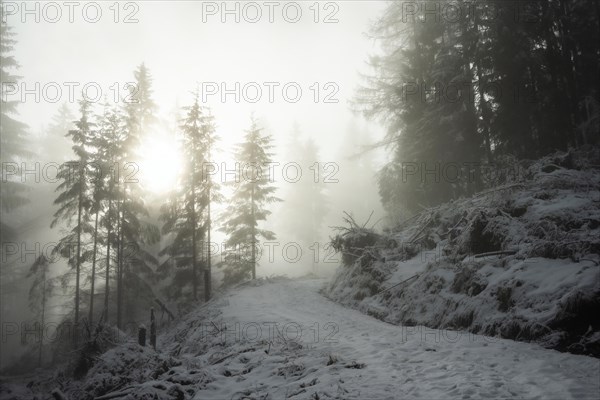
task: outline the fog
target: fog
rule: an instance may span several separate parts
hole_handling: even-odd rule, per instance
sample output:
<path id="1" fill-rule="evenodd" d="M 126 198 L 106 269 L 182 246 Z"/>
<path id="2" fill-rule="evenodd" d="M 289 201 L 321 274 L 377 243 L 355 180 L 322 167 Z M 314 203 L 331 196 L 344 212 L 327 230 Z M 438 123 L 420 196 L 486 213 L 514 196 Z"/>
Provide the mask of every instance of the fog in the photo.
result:
<path id="1" fill-rule="evenodd" d="M 273 231 L 277 237 L 272 248 L 263 248 L 256 275 L 330 275 L 340 262 L 326 247 L 334 225 L 342 225 L 343 211 L 353 214 L 358 222 L 376 223 L 383 215 L 374 176 L 386 159 L 381 149 L 364 153 L 366 147 L 383 139 L 383 128 L 375 121 L 367 121 L 352 111 L 352 102 L 363 73 L 367 73 L 367 56 L 377 51 L 375 43 L 365 33 L 384 8 L 379 2 L 363 1 L 312 4 L 302 2 L 284 9 L 285 3 L 270 5 L 259 2 L 248 7 L 242 3 L 171 1 L 145 1 L 84 7 L 87 3 L 72 9 L 61 3 L 3 3 L 3 21 L 12 29 L 16 43 L 11 54 L 18 63 L 18 83 L 3 88 L 3 102 L 17 102 L 15 119 L 27 124 L 27 147 L 33 155 L 19 159 L 20 165 L 31 172 L 20 178 L 26 184 L 29 203 L 3 214 L 3 221 L 17 235 L 3 240 L 2 295 L 3 348 L 9 342 L 11 350 L 2 352 L 2 368 L 24 350 L 16 334 L 4 339 L 6 323 L 22 323 L 34 317 L 27 306 L 31 279 L 25 277 L 37 257 L 49 252 L 68 228 L 66 224 L 50 230 L 57 192 L 56 165 L 75 157 L 70 139 L 62 137 L 52 125 L 60 107 L 67 106 L 74 120 L 79 119 L 78 103 L 84 88 L 95 112 L 101 114 L 105 100 L 122 107 L 128 96 L 128 87 L 135 82 L 133 71 L 143 63 L 151 76 L 152 99 L 156 105 L 156 122 L 145 131 L 135 157 L 135 177 L 139 179 L 151 221 L 161 228 L 160 207 L 176 184 L 185 159 L 181 142 L 177 139 L 184 106 L 191 105 L 194 89 L 199 91 L 201 105 L 211 108 L 218 138 L 212 160 L 218 168 L 214 176 L 218 182 L 226 182 L 226 170 L 233 168 L 235 144 L 241 142 L 253 116 L 273 139 L 275 195 L 283 201 L 269 205 L 270 216 L 258 226 Z M 286 169 L 288 163 L 298 163 L 303 181 L 313 179 L 315 162 L 329 180 L 322 184 L 326 202 L 324 217 L 310 240 L 300 240 L 298 234 L 309 221 L 298 216 L 308 212 L 301 202 L 295 201 L 297 167 Z M 228 236 L 219 229 L 227 216 L 225 212 L 231 189 L 223 188 L 224 201 L 213 204 L 213 241 L 216 245 L 215 263 L 222 261 L 220 251 Z M 46 321 L 59 322 L 71 308 L 71 296 L 55 296 L 47 309 Z M 311 139 L 319 153 L 301 160 L 294 147 Z M 166 258 L 157 254 L 171 239 L 167 234 L 148 251 L 162 262 Z M 68 270 L 66 260 L 57 257 L 50 270 L 55 277 Z M 216 286 L 223 273 L 220 268 L 213 267 Z"/>
<path id="2" fill-rule="evenodd" d="M 204 103 L 210 106 L 218 122 L 219 132 L 225 146 L 237 141 L 246 125 L 248 115 L 253 111 L 268 121 L 270 130 L 279 138 L 290 131 L 295 120 L 306 134 L 318 140 L 325 159 L 335 157 L 341 134 L 353 117 L 347 105 L 359 83 L 359 73 L 365 72 L 366 55 L 374 51 L 375 44 L 365 36 L 369 23 L 381 13 L 382 6 L 372 2 L 340 2 L 335 9 L 321 10 L 321 18 L 333 12 L 338 22 L 314 23 L 314 13 L 307 4 L 302 4 L 302 15 L 297 23 L 287 22 L 278 8 L 273 11 L 273 23 L 268 22 L 268 8 L 261 6 L 263 17 L 256 23 L 246 22 L 244 16 L 252 11 L 237 3 L 239 23 L 235 22 L 236 15 L 225 14 L 220 3 L 215 3 L 219 10 L 216 15 L 207 15 L 205 2 L 153 2 L 139 2 L 139 10 L 134 13 L 138 23 L 113 23 L 114 13 L 104 4 L 102 17 L 98 23 L 87 23 L 75 13 L 74 22 L 54 23 L 32 23 L 30 15 L 25 23 L 20 22 L 17 15 L 6 16 L 8 24 L 14 27 L 18 42 L 14 55 L 21 65 L 19 73 L 28 89 L 37 81 L 43 86 L 51 82 L 57 82 L 63 90 L 62 99 L 68 100 L 70 90 L 63 82 L 74 82 L 76 96 L 84 85 L 97 82 L 109 99 L 126 93 L 124 85 L 133 80 L 132 70 L 144 61 L 153 76 L 154 100 L 158 103 L 160 116 L 167 117 L 176 107 L 186 104 L 197 84 L 204 90 Z M 56 109 L 56 105 L 43 100 L 36 104 L 33 96 L 22 94 L 26 100 L 20 109 L 21 117 L 35 130 L 49 120 Z M 295 103 L 294 87 L 288 89 L 290 101 L 286 101 L 282 86 L 296 83 L 302 92 Z M 315 102 L 313 84 L 320 83 L 319 100 Z M 88 96 L 96 98 L 96 86 L 90 85 Z M 244 97 L 241 89 L 248 84 L 252 84 Z M 257 97 L 254 84 L 261 88 L 262 93 Z M 272 98 L 265 82 L 272 83 Z M 330 88 L 323 88 L 328 81 L 335 85 Z"/>
<path id="3" fill-rule="evenodd" d="M 599 293 L 600 99 L 600 4 L 597 0 L 491 1 L 186 1 L 57 2 L 0 0 L 0 251 L 0 397 L 73 399 L 410 398 L 515 398 L 598 398 L 600 347 Z"/>

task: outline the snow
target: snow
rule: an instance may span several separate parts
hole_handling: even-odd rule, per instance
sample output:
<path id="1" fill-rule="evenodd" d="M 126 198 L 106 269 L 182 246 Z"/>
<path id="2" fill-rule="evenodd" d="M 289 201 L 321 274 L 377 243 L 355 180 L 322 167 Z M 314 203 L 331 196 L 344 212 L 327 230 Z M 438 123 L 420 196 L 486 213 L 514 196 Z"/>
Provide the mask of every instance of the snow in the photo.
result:
<path id="1" fill-rule="evenodd" d="M 418 327 L 407 328 L 391 325 L 325 300 L 317 291 L 323 282 L 318 280 L 280 282 L 259 287 L 246 288 L 230 295 L 221 317 L 230 323 L 238 322 L 243 326 L 252 323 L 274 322 L 283 327 L 287 324 L 300 324 L 303 328 L 300 342 L 304 348 L 283 351 L 279 358 L 257 352 L 244 353 L 249 363 L 261 366 L 245 374 L 239 384 L 232 384 L 231 379 L 218 373 L 223 369 L 238 365 L 235 358 L 213 372 L 216 379 L 203 391 L 194 398 L 229 398 L 247 389 L 260 388 L 255 395 L 269 393 L 272 398 L 284 398 L 291 393 L 302 390 L 302 384 L 315 383 L 298 398 L 306 398 L 315 391 L 321 397 L 390 399 L 403 397 L 418 398 L 489 398 L 508 397 L 531 398 L 593 398 L 599 394 L 600 365 L 597 359 L 560 353 L 532 345 L 460 332 L 442 331 Z M 278 367 L 300 366 L 301 371 L 286 378 L 273 373 Z M 327 366 L 327 358 L 330 354 L 339 359 L 337 363 Z M 363 369 L 346 368 L 354 362 L 365 365 Z M 315 325 L 320 331 L 319 339 L 315 341 Z M 327 325 L 336 328 L 326 330 Z"/>
<path id="2" fill-rule="evenodd" d="M 422 325 L 434 328 L 465 329 L 469 331 L 518 340 L 532 340 L 549 347 L 584 354 L 600 356 L 600 320 L 595 311 L 600 303 L 600 176 L 596 168 L 583 168 L 587 162 L 584 156 L 574 154 L 572 164 L 565 162 L 568 157 L 560 154 L 533 162 L 516 183 L 510 182 L 506 185 L 428 209 L 380 236 L 376 244 L 366 250 L 361 260 L 341 266 L 326 289 L 327 295 L 335 301 L 394 324 Z M 497 255 L 484 255 L 500 251 Z"/>
<path id="3" fill-rule="evenodd" d="M 318 290 L 327 282 L 321 279 L 279 279 L 274 281 L 244 286 L 221 295 L 196 310 L 159 338 L 159 351 L 140 347 L 133 342 L 120 345 L 106 353 L 81 382 L 73 381 L 61 388 L 70 399 L 84 399 L 120 391 L 127 400 L 157 397 L 163 399 L 287 399 L 386 399 L 409 398 L 438 399 L 462 398 L 595 399 L 600 395 L 600 361 L 595 358 L 548 350 L 537 345 L 455 331 L 392 325 L 328 300 Z M 4 389 L 19 390 L 21 394 L 11 396 L 0 391 L 5 399 L 23 399 L 33 397 L 25 388 L 3 383 Z M 120 382 L 110 389 L 110 378 Z"/>
<path id="4" fill-rule="evenodd" d="M 221 309 L 218 323 L 242 327 L 230 334 L 233 343 L 218 352 L 233 353 L 242 348 L 252 348 L 215 365 L 207 363 L 214 349 L 196 358 L 214 379 L 205 389 L 197 393 L 194 399 L 235 399 L 243 393 L 259 398 L 268 394 L 271 399 L 285 398 L 296 392 L 299 398 L 309 398 L 315 392 L 322 398 L 368 399 L 423 398 L 431 399 L 444 398 L 596 398 L 599 393 L 600 364 L 597 359 L 552 351 L 533 345 L 466 333 L 415 327 L 394 326 L 331 302 L 318 293 L 323 281 L 314 279 L 277 282 L 257 287 L 247 287 L 237 292 L 230 293 Z M 279 326 L 286 341 L 295 340 L 299 345 L 277 345 L 267 354 L 268 343 L 275 336 L 269 326 Z M 258 337 L 252 330 L 243 327 L 264 326 Z M 301 334 L 284 327 L 302 326 Z M 330 355 L 338 361 L 327 367 Z"/>

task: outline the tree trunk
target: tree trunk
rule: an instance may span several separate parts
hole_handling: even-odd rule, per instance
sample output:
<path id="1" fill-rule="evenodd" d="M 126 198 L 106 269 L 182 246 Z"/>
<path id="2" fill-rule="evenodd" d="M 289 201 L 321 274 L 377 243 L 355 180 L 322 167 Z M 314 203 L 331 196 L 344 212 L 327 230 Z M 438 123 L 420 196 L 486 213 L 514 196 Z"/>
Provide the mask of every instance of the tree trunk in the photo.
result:
<path id="1" fill-rule="evenodd" d="M 151 308 L 151 315 L 150 336 L 150 343 L 153 349 L 156 350 L 156 326 L 154 308 Z"/>
<path id="2" fill-rule="evenodd" d="M 482 124 L 483 140 L 487 161 L 490 166 L 493 162 L 493 157 L 491 149 L 491 140 L 489 126 L 491 115 L 489 108 L 485 99 L 483 76 L 481 64 L 481 59 L 479 54 L 475 54 L 475 66 L 477 74 L 480 112 L 482 116 Z M 474 25 L 475 32 L 479 32 L 479 23 L 477 17 L 475 17 L 475 27 Z"/>
<path id="3" fill-rule="evenodd" d="M 547 65 L 550 74 L 551 96 L 555 99 L 551 112 L 553 123 L 549 124 L 552 130 L 545 135 L 539 141 L 539 149 L 535 156 L 540 156 L 556 149 L 563 135 L 567 134 L 568 128 L 564 112 L 569 106 L 566 98 L 567 84 L 564 76 L 560 73 L 562 60 L 562 42 L 559 40 L 562 33 L 558 32 L 558 36 L 552 19 L 549 19 L 544 28 L 545 39 L 547 43 L 548 60 Z M 543 15 L 550 15 L 550 5 L 546 2 L 541 2 Z M 558 17 L 553 11 L 552 15 Z"/>
<path id="4" fill-rule="evenodd" d="M 196 234 L 197 228 L 196 220 L 195 199 L 195 176 L 194 169 L 196 164 L 192 163 L 192 182 L 191 195 L 190 214 L 192 229 L 192 254 L 193 294 L 193 299 L 197 301 L 197 246 L 196 242 L 197 238 Z"/>
<path id="5" fill-rule="evenodd" d="M 207 208 L 207 259 L 204 276 L 205 296 L 205 301 L 207 302 L 210 300 L 212 288 L 211 275 L 211 189 L 212 183 L 211 176 L 207 174 L 207 201 L 208 199 Z M 211 157 L 211 140 L 209 135 L 208 141 L 207 156 L 207 160 L 210 161 Z"/>
<path id="6" fill-rule="evenodd" d="M 211 296 L 211 213 L 210 186 L 210 182 L 209 180 L 208 191 L 208 197 L 207 212 L 208 216 L 207 225 L 207 259 L 204 279 L 205 287 L 205 301 L 208 302 Z"/>
<path id="7" fill-rule="evenodd" d="M 93 324 L 93 316 L 94 300 L 95 278 L 97 247 L 98 218 L 99 216 L 99 202 L 97 202 L 96 207 L 94 234 L 93 255 L 91 277 L 90 302 L 89 311 L 89 325 L 92 326 Z"/>
<path id="8" fill-rule="evenodd" d="M 77 332 L 77 326 L 79 319 L 79 307 L 80 285 L 80 277 L 81 255 L 81 224 L 83 204 L 83 191 L 84 169 L 80 167 L 80 183 L 78 198 L 78 214 L 77 237 L 77 245 L 76 268 L 76 280 L 75 303 L 75 314 L 74 319 L 75 329 Z M 77 334 L 75 334 L 75 342 L 77 339 Z"/>
<path id="9" fill-rule="evenodd" d="M 42 273 L 42 279 L 43 283 L 42 288 L 42 311 L 41 316 L 40 337 L 38 353 L 38 364 L 41 368 L 42 362 L 42 355 L 43 345 L 44 333 L 45 317 L 46 295 L 46 265 L 42 265 L 43 270 Z"/>
<path id="10" fill-rule="evenodd" d="M 577 122 L 577 88 L 575 78 L 576 72 L 574 59 L 576 51 L 571 47 L 571 33 L 568 9 L 568 2 L 561 0 L 560 3 L 562 18 L 560 26 L 561 35 L 563 78 L 565 80 L 566 92 L 563 94 L 566 99 L 569 110 L 568 115 L 568 135 L 564 135 L 559 136 L 559 146 L 560 150 L 567 150 L 568 146 L 577 144 L 576 133 L 575 127 Z"/>
<path id="11" fill-rule="evenodd" d="M 105 283 L 105 288 L 104 309 L 105 317 L 104 322 L 108 323 L 109 297 L 110 258 L 111 238 L 111 221 L 112 203 L 112 199 L 109 199 L 109 203 L 107 215 L 107 255 L 106 260 Z"/>
<path id="12" fill-rule="evenodd" d="M 476 157 L 466 160 L 475 164 L 474 171 L 472 171 L 470 165 L 467 181 L 467 188 L 466 186 L 467 195 L 470 195 L 482 189 L 482 185 L 479 167 L 477 166 L 480 160 L 480 156 L 479 151 L 481 142 L 478 135 L 475 99 L 470 99 L 473 92 L 473 87 L 474 75 L 470 60 L 472 57 L 472 44 L 468 43 L 469 28 L 464 21 L 461 25 L 461 36 L 460 40 L 463 45 L 463 62 L 464 70 L 468 86 L 468 94 L 463 96 L 463 100 L 466 110 L 466 141 L 470 150 L 468 154 Z"/>
<path id="13" fill-rule="evenodd" d="M 252 245 L 251 252 L 252 276 L 252 280 L 256 279 L 256 263 L 255 254 L 256 236 L 255 227 L 256 223 L 255 214 L 255 187 L 252 183 L 251 204 L 251 247 Z"/>
<path id="14" fill-rule="evenodd" d="M 122 244 L 123 232 L 123 220 L 122 199 L 118 204 L 118 211 L 117 215 L 118 219 L 117 230 L 118 230 L 117 237 L 117 327 L 120 329 L 122 326 L 122 289 L 123 284 L 122 280 L 123 276 L 123 265 L 122 254 L 123 248 Z"/>

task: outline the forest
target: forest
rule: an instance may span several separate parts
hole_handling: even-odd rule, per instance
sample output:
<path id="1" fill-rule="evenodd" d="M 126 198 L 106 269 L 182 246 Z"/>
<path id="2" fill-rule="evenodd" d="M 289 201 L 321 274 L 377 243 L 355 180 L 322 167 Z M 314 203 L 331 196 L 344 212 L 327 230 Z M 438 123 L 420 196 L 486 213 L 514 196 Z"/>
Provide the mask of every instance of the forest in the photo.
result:
<path id="1" fill-rule="evenodd" d="M 53 398 L 188 398 L 306 398 L 335 398 L 395 398 L 379 386 L 353 387 L 351 374 L 370 368 L 394 371 L 370 357 L 382 350 L 364 338 L 350 354 L 332 344 L 316 357 L 313 346 L 289 341 L 216 340 L 226 330 L 218 324 L 282 319 L 300 326 L 301 337 L 317 319 L 353 344 L 354 317 L 367 338 L 383 331 L 382 341 L 395 342 L 396 334 L 352 313 L 344 321 L 335 318 L 356 311 L 400 327 L 463 331 L 483 337 L 531 342 L 566 353 L 559 356 L 528 347 L 532 358 L 568 364 L 577 377 L 577 356 L 585 366 L 600 356 L 600 321 L 593 311 L 599 303 L 600 80 L 600 3 L 592 0 L 490 1 L 381 1 L 371 10 L 366 2 L 285 3 L 281 21 L 252 20 L 246 6 L 199 2 L 173 6 L 132 2 L 102 9 L 117 23 L 118 11 L 134 10 L 125 18 L 175 16 L 181 25 L 161 43 L 144 23 L 110 28 L 114 21 L 52 25 L 43 2 L 28 11 L 17 3 L 4 1 L 0 34 L 1 132 L 2 348 L 13 347 L 2 356 L 1 375 L 22 375 L 59 368 L 61 382 Z M 112 37 L 106 46 L 96 39 L 97 54 L 79 38 L 80 53 L 52 43 L 38 57 L 57 79 L 44 83 L 32 44 L 42 36 L 65 37 L 88 30 Z M 246 386 L 242 377 L 269 366 L 271 351 L 286 361 L 263 382 L 260 374 Z M 479 396 L 497 398 L 533 397 L 531 392 L 512 391 L 507 376 L 501 392 L 474 392 Z M 105 377 L 130 357 L 140 366 L 122 369 L 123 381 L 109 383 Z M 317 377 L 319 369 L 339 365 L 346 383 Z M 597 368 L 590 367 L 580 399 L 594 396 Z M 446 349 L 420 341 L 418 357 L 433 357 Z M 473 353 L 503 357 L 498 341 Z M 214 337 L 194 343 L 202 324 L 216 330 Z M 193 38 L 212 32 L 215 42 L 196 47 Z M 42 23 L 26 25 L 27 13 L 40 12 Z M 534 375 L 535 391 L 551 375 Z M 49 380 L 31 386 L 49 395 Z M 107 75 L 86 80 L 86 68 Z M 201 77 L 232 76 L 236 84 Z M 290 386 L 290 377 L 307 378 L 300 387 Z M 443 389 L 450 399 L 468 393 Z M 23 384 L 15 382 L 13 399 L 19 398 Z M 321 306 L 329 322 L 311 313 Z M 566 385 L 554 390 L 578 398 Z M 232 389 L 223 377 L 240 376 Z M 291 23 L 287 10 L 302 10 Z M 285 80 L 289 71 L 298 73 L 296 80 Z M 462 365 L 452 352 L 450 366 Z M 193 12 L 201 13 L 202 24 L 192 18 Z M 303 38 L 294 48 L 288 38 Z"/>
<path id="2" fill-rule="evenodd" d="M 381 144 L 388 145 L 393 153 L 393 160 L 380 171 L 379 185 L 382 202 L 389 208 L 403 207 L 412 211 L 476 192 L 492 185 L 505 173 L 509 173 L 514 160 L 535 159 L 558 150 L 598 144 L 599 32 L 600 5 L 587 1 L 459 2 L 449 3 L 393 3 L 373 28 L 372 34 L 381 41 L 384 54 L 371 57 L 370 63 L 375 73 L 367 77 L 367 83 L 357 94 L 357 107 L 369 115 L 385 120 L 388 132 Z"/>

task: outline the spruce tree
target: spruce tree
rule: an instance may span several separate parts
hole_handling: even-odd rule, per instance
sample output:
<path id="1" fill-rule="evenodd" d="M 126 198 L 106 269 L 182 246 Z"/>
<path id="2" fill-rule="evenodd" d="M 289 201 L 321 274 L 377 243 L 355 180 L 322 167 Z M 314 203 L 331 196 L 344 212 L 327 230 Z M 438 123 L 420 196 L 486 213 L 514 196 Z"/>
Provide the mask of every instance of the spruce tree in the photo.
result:
<path id="1" fill-rule="evenodd" d="M 90 139 L 90 145 L 93 150 L 91 157 L 94 173 L 90 178 L 90 215 L 93 220 L 92 243 L 92 248 L 87 250 L 84 258 L 91 261 L 90 287 L 88 320 L 91 326 L 94 320 L 94 311 L 96 292 L 96 275 L 102 261 L 101 246 L 106 243 L 107 249 L 107 256 L 105 260 L 105 304 L 108 299 L 109 279 L 110 251 L 109 234 L 111 227 L 107 222 L 109 218 L 110 206 L 114 193 L 115 166 L 113 161 L 118 155 L 118 143 L 120 139 L 118 130 L 119 116 L 110 110 L 110 105 L 105 102 L 103 114 L 99 117 L 98 128 L 93 133 Z M 112 126 L 115 116 L 117 126 Z M 105 232 L 103 226 L 107 228 Z"/>
<path id="2" fill-rule="evenodd" d="M 104 167 L 104 191 L 101 200 L 104 210 L 99 223 L 105 230 L 105 240 L 106 246 L 104 286 L 105 285 L 103 312 L 105 322 L 109 321 L 109 301 L 111 285 L 111 266 L 114 266 L 116 259 L 117 237 L 114 225 L 117 220 L 116 205 L 119 200 L 120 174 L 123 163 L 123 150 L 126 134 L 124 128 L 124 117 L 118 108 L 105 103 L 103 114 L 99 126 L 100 133 L 97 138 L 98 158 Z"/>
<path id="3" fill-rule="evenodd" d="M 281 199 L 274 196 L 275 188 L 269 175 L 270 166 L 273 158 L 271 151 L 273 147 L 271 135 L 264 135 L 256 120 L 252 116 L 250 128 L 246 132 L 245 141 L 237 145 L 236 158 L 236 176 L 235 181 L 227 183 L 233 187 L 233 194 L 226 212 L 228 218 L 221 228 L 228 236 L 226 244 L 228 250 L 224 257 L 224 284 L 230 284 L 239 282 L 248 278 L 256 279 L 256 258 L 257 248 L 261 239 L 268 240 L 275 240 L 275 234 L 271 231 L 259 228 L 258 223 L 266 220 L 271 213 L 265 206 Z"/>
<path id="4" fill-rule="evenodd" d="M 121 328 L 124 311 L 131 319 L 140 300 L 152 301 L 154 296 L 150 283 L 155 279 L 153 267 L 158 261 L 146 250 L 146 246 L 156 242 L 159 237 L 159 229 L 148 221 L 149 214 L 143 199 L 143 190 L 137 178 L 128 173 L 129 167 L 138 165 L 139 157 L 139 145 L 149 132 L 155 120 L 156 105 L 152 99 L 151 77 L 146 66 L 142 64 L 133 72 L 136 80 L 134 87 L 130 87 L 130 97 L 125 104 L 124 137 L 118 175 L 120 180 L 117 190 L 116 213 L 117 273 L 117 326 Z"/>
<path id="5" fill-rule="evenodd" d="M 6 23 L 1 23 L 0 28 L 0 87 L 2 99 L 2 107 L 0 107 L 0 161 L 2 165 L 2 185 L 0 185 L 0 213 L 4 214 L 28 202 L 25 184 L 21 182 L 19 176 L 21 162 L 33 154 L 28 148 L 27 125 L 17 119 L 18 112 L 17 108 L 19 100 L 4 100 L 6 95 L 5 91 L 13 86 L 18 84 L 19 76 L 14 75 L 14 71 L 18 68 L 18 63 L 11 54 L 16 43 L 14 34 Z M 16 233 L 3 221 L 6 221 L 3 217 L 0 223 L 0 233 L 6 241 L 10 235 Z"/>
<path id="6" fill-rule="evenodd" d="M 212 144 L 216 141 L 214 122 L 209 110 L 201 108 L 197 91 L 192 106 L 182 108 L 185 114 L 180 126 L 184 155 L 186 162 L 184 170 L 178 180 L 177 187 L 161 209 L 162 232 L 173 236 L 172 241 L 161 251 L 160 255 L 167 255 L 168 259 L 158 269 L 164 279 L 168 277 L 172 280 L 168 285 L 168 293 L 171 298 L 182 297 L 187 283 L 191 283 L 192 289 L 191 296 L 193 300 L 198 300 L 199 272 L 201 262 L 204 272 L 204 287 L 205 301 L 210 297 L 210 243 L 206 244 L 210 239 L 210 200 L 219 200 L 218 185 L 211 181 L 208 166 Z M 206 251 L 206 258 L 202 261 L 202 256 Z"/>
<path id="7" fill-rule="evenodd" d="M 59 170 L 58 177 L 61 181 L 57 189 L 60 193 L 54 202 L 59 208 L 55 213 L 51 226 L 52 228 L 64 221 L 67 225 L 73 227 L 59 241 L 54 251 L 67 259 L 69 264 L 75 271 L 74 320 L 76 326 L 79 321 L 81 278 L 81 270 L 83 261 L 82 248 L 85 233 L 92 230 L 89 225 L 89 213 L 92 203 L 89 197 L 90 189 L 90 179 L 98 171 L 94 171 L 89 150 L 90 141 L 95 124 L 92 122 L 91 105 L 85 98 L 79 102 L 80 108 L 80 118 L 75 123 L 76 129 L 69 131 L 68 135 L 73 143 L 73 150 L 77 158 L 75 160 L 63 163 Z"/>

